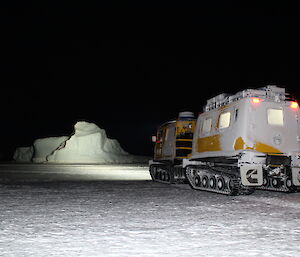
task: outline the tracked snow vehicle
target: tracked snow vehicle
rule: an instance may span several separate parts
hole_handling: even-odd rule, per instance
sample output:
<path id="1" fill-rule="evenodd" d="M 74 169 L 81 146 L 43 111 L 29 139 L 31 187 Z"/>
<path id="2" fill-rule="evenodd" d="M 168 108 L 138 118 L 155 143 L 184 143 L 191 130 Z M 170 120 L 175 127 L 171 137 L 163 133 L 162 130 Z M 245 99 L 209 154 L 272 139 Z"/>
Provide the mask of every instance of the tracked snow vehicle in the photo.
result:
<path id="1" fill-rule="evenodd" d="M 156 181 L 166 183 L 186 183 L 185 171 L 182 166 L 182 160 L 188 157 L 192 150 L 192 146 L 193 134 L 195 126 L 196 121 L 192 112 L 180 112 L 177 120 L 170 121 L 163 124 L 158 128 L 157 134 L 152 141 L 155 142 L 154 155 L 154 159 L 149 162 L 150 175 L 151 175 L 153 181 Z"/>
<path id="2" fill-rule="evenodd" d="M 173 183 L 184 182 L 186 178 L 193 189 L 202 190 L 230 195 L 249 194 L 253 192 L 255 188 L 287 192 L 292 192 L 300 189 L 300 145 L 299 108 L 298 103 L 289 99 L 284 89 L 276 86 L 268 86 L 263 88 L 243 90 L 234 95 L 228 95 L 222 94 L 208 100 L 203 113 L 199 114 L 195 125 L 195 120 L 190 118 L 193 139 L 189 141 L 193 149 L 187 149 L 185 155 L 177 156 L 176 146 L 181 145 L 176 142 L 177 121 L 164 124 L 158 131 L 158 139 L 156 143 L 154 160 L 150 162 L 150 173 L 153 180 L 162 182 Z M 172 140 L 170 135 L 174 135 Z"/>
<path id="3" fill-rule="evenodd" d="M 233 195 L 234 194 L 251 193 L 251 189 L 256 188 L 279 191 L 290 192 L 298 190 L 300 185 L 300 141 L 299 118 L 299 108 L 298 103 L 288 98 L 284 88 L 280 88 L 276 86 L 269 86 L 255 90 L 248 89 L 231 96 L 223 94 L 208 100 L 203 113 L 198 117 L 193 140 L 193 147 L 191 156 L 183 161 L 183 166 L 186 170 L 186 175 L 189 182 L 194 189 L 204 190 Z"/>

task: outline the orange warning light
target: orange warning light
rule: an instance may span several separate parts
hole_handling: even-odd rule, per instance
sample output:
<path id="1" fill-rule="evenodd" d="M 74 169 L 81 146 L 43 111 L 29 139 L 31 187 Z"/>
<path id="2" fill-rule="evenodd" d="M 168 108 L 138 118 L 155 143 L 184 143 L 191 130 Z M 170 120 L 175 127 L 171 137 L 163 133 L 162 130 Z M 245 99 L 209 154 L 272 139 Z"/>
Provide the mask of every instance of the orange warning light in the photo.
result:
<path id="1" fill-rule="evenodd" d="M 290 108 L 294 110 L 297 110 L 299 107 L 298 103 L 294 101 L 292 101 L 290 105 Z"/>
<path id="2" fill-rule="evenodd" d="M 256 97 L 252 97 L 251 100 L 253 104 L 258 104 L 264 100 L 261 99 Z"/>

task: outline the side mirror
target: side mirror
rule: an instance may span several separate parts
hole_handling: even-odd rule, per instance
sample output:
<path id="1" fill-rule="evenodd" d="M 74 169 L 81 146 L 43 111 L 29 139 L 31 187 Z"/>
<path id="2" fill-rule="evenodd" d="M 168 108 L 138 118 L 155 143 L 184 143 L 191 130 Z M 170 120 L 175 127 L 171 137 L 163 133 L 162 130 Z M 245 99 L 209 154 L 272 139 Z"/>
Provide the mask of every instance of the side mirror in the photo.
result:
<path id="1" fill-rule="evenodd" d="M 155 143 L 156 143 L 157 139 L 157 137 L 156 136 L 152 136 L 152 142 Z"/>

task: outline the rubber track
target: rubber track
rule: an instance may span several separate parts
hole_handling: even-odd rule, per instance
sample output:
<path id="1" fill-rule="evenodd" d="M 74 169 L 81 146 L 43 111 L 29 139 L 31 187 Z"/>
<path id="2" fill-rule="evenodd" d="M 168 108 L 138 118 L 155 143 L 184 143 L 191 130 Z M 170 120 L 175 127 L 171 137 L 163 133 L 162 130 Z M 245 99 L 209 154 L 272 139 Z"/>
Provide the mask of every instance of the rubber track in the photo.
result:
<path id="1" fill-rule="evenodd" d="M 174 174 L 172 166 L 155 164 L 156 165 L 151 165 L 151 167 L 149 169 L 150 174 L 153 181 L 168 184 L 184 184 L 185 182 L 185 178 L 174 178 Z M 164 178 L 166 179 L 163 179 L 162 173 L 164 173 Z M 166 176 L 167 173 L 167 178 Z"/>
<path id="2" fill-rule="evenodd" d="M 238 195 L 251 194 L 254 190 L 241 186 L 240 179 L 235 175 L 230 173 L 217 171 L 211 169 L 210 171 L 206 170 L 208 177 L 213 174 L 216 176 L 221 176 L 227 181 L 231 180 L 231 189 L 225 188 L 224 191 L 217 189 L 210 188 L 209 185 L 207 188 L 203 187 L 200 188 L 193 185 L 187 173 L 186 176 L 188 182 L 193 189 L 198 190 L 211 192 L 226 195 L 233 195 L 231 196 Z M 178 179 L 174 179 L 174 175 L 173 171 L 172 166 L 164 165 L 159 165 L 155 164 L 150 166 L 149 171 L 153 181 L 166 184 L 181 184 L 185 183 L 185 179 L 182 178 Z M 164 178 L 166 178 L 165 174 L 168 174 L 167 180 L 163 180 L 161 175 L 164 171 Z M 200 169 L 203 170 L 203 168 Z"/>
<path id="3" fill-rule="evenodd" d="M 233 174 L 222 171 L 218 171 L 210 168 L 211 167 L 197 167 L 189 166 L 191 167 L 187 167 L 186 174 L 188 180 L 190 185 L 193 189 L 198 190 L 212 192 L 221 194 L 234 196 L 235 195 L 239 195 L 250 194 L 254 192 L 254 188 L 248 188 L 241 185 L 241 183 L 240 178 Z M 211 176 L 215 177 L 216 179 L 222 177 L 225 182 L 225 187 L 224 185 L 223 189 L 218 189 L 217 184 L 216 184 L 215 188 L 211 188 L 209 184 L 208 185 L 207 187 L 203 187 L 201 181 L 201 186 L 197 186 L 195 182 L 195 178 L 197 177 L 199 176 L 201 180 L 206 176 L 208 179 L 207 183 L 209 183 Z M 196 173 L 195 177 L 192 173 Z M 228 185 L 230 184 L 231 186 Z"/>
<path id="4" fill-rule="evenodd" d="M 272 186 L 271 181 L 274 177 L 268 177 L 269 183 L 268 181 L 268 186 L 263 186 L 257 187 L 257 189 L 262 190 L 272 191 L 281 192 L 289 193 L 299 191 L 300 187 L 294 187 L 296 186 L 291 187 L 287 187 L 283 178 L 280 181 L 281 185 L 278 187 L 276 187 Z"/>

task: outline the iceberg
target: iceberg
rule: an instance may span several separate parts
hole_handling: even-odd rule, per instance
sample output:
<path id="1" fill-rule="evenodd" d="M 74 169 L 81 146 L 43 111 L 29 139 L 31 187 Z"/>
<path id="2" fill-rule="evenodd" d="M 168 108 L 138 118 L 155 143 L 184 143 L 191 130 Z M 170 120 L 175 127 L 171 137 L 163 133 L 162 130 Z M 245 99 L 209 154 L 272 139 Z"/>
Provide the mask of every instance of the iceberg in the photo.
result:
<path id="1" fill-rule="evenodd" d="M 32 159 L 33 162 L 39 163 L 47 161 L 47 157 L 51 155 L 59 146 L 65 142 L 68 138 L 67 136 L 64 136 L 60 137 L 52 137 L 39 139 L 35 140 L 33 144 L 34 152 Z"/>
<path id="2" fill-rule="evenodd" d="M 96 124 L 83 121 L 79 121 L 74 126 L 74 131 L 71 136 L 53 137 L 38 139 L 34 141 L 33 146 L 26 148 L 17 148 L 14 155 L 14 160 L 19 161 L 31 161 L 35 163 L 92 163 L 97 164 L 120 163 L 127 163 L 146 162 L 147 157 L 131 155 L 122 148 L 117 140 L 108 138 L 105 130 L 100 128 Z"/>
<path id="3" fill-rule="evenodd" d="M 29 146 L 31 147 L 18 147 L 15 151 L 13 157 L 13 159 L 19 162 L 30 162 L 33 156 L 34 150 L 33 146 Z"/>

